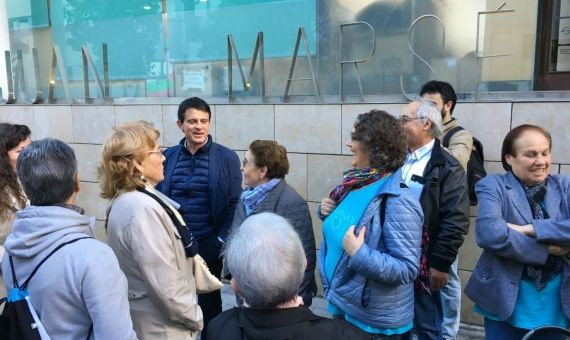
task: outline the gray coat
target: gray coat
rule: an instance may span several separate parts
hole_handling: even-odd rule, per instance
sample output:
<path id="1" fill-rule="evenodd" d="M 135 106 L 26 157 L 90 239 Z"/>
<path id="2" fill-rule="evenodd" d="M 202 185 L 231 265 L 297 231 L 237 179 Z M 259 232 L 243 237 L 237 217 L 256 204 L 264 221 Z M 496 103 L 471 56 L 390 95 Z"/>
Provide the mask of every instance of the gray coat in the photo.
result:
<path id="1" fill-rule="evenodd" d="M 292 225 L 299 235 L 304 249 L 307 260 L 307 267 L 300 287 L 299 294 L 303 299 L 305 305 L 310 306 L 314 295 L 317 290 L 315 278 L 316 258 L 316 249 L 311 217 L 307 203 L 283 178 L 254 209 L 251 215 L 266 212 L 271 212 L 286 218 Z M 236 230 L 246 218 L 246 213 L 244 204 L 242 199 L 240 199 L 236 209 L 231 230 Z"/>
<path id="2" fill-rule="evenodd" d="M 484 250 L 465 289 L 466 294 L 483 309 L 499 316 L 502 320 L 506 320 L 514 310 L 524 265 L 543 265 L 548 257 L 548 244 L 554 244 L 570 247 L 570 176 L 562 175 L 554 175 L 548 176 L 545 200 L 546 208 L 550 218 L 541 220 L 533 220 L 531 210 L 522 186 L 510 171 L 508 174 L 487 176 L 476 184 L 476 191 L 479 203 L 479 209 L 476 225 L 476 234 L 477 244 Z M 570 263 L 566 260 L 563 269 L 561 291 L 562 306 L 567 317 L 570 317 Z M 512 223 L 520 225 L 533 224 L 536 232 L 536 238 L 529 237 L 510 229 L 506 223 Z"/>

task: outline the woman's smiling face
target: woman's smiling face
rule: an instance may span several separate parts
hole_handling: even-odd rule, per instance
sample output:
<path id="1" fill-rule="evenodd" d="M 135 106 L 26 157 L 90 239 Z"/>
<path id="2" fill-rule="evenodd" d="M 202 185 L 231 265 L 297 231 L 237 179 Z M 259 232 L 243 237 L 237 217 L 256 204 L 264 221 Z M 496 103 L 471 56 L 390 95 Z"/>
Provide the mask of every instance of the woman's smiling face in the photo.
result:
<path id="1" fill-rule="evenodd" d="M 551 152 L 548 139 L 541 133 L 535 130 L 527 130 L 521 134 L 514 144 L 515 156 L 506 154 L 506 161 L 511 167 L 514 174 L 524 183 L 529 186 L 533 186 L 541 183 L 545 181 L 548 175 L 551 162 Z"/>
<path id="2" fill-rule="evenodd" d="M 354 135 L 355 129 L 353 128 L 351 132 L 351 138 L 347 141 L 346 145 L 350 150 L 353 154 L 353 158 L 351 162 L 352 167 L 357 168 L 361 168 L 370 167 L 370 160 L 367 153 L 365 152 L 362 144 L 360 141 L 356 140 L 352 137 Z"/>

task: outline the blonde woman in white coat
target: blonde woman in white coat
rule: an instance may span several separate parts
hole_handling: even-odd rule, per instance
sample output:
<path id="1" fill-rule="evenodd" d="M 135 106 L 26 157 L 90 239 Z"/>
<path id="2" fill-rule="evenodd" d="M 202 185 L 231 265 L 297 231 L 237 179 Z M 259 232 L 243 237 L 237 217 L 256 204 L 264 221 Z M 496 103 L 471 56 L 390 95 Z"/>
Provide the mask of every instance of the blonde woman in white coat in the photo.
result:
<path id="1" fill-rule="evenodd" d="M 103 148 L 101 164 L 99 169 L 102 197 L 112 200 L 108 210 L 107 227 L 108 244 L 114 251 L 127 278 L 129 287 L 129 304 L 135 330 L 140 339 L 195 339 L 198 332 L 203 326 L 202 313 L 198 305 L 191 256 L 197 252 L 197 246 L 187 228 L 183 230 L 177 220 L 176 203 L 154 190 L 154 186 L 163 179 L 163 157 L 158 144 L 159 132 L 150 123 L 142 122 L 123 124 L 115 129 L 107 139 Z"/>

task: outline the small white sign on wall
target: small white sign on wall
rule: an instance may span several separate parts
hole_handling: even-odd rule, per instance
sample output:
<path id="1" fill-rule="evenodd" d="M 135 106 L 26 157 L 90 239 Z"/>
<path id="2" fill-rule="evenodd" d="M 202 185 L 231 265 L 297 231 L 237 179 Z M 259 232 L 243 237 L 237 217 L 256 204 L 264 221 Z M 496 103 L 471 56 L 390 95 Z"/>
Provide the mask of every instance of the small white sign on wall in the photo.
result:
<path id="1" fill-rule="evenodd" d="M 191 90 L 191 89 L 195 90 L 197 89 L 201 91 L 205 91 L 205 75 L 203 70 L 183 70 L 182 75 L 183 75 L 182 88 L 185 90 Z"/>

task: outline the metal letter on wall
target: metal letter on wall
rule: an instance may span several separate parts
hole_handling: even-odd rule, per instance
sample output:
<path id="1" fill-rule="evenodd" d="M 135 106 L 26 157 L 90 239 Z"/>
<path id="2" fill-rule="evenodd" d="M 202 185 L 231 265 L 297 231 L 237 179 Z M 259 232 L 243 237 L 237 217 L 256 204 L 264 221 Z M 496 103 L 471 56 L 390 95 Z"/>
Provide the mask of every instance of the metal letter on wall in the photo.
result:
<path id="1" fill-rule="evenodd" d="M 22 98 L 24 101 L 26 97 L 26 88 L 22 50 L 16 50 L 17 64 L 15 76 L 13 77 L 10 51 L 5 51 L 7 76 L 8 76 L 8 99 L 6 100 L 6 104 L 12 104 L 17 102 L 16 98 Z M 40 83 L 39 64 L 38 54 L 36 48 L 32 48 L 32 58 L 34 69 L 34 75 L 36 91 L 34 99 L 30 102 L 33 104 L 38 104 L 44 101 L 42 94 Z M 16 96 L 16 91 L 18 92 L 19 96 Z"/>
<path id="2" fill-rule="evenodd" d="M 287 80 L 283 97 L 283 102 L 286 102 L 289 96 L 289 92 L 290 86 L 292 81 L 305 80 L 312 80 L 316 96 L 320 101 L 320 94 L 314 70 L 312 64 L 312 56 L 310 52 L 309 44 L 303 27 L 299 27 L 298 31 L 291 64 Z M 311 74 L 311 78 L 293 78 L 294 69 L 296 62 L 299 47 L 301 39 L 303 39 L 304 46 L 309 68 Z"/>
<path id="3" fill-rule="evenodd" d="M 503 57 L 510 56 L 510 53 L 494 54 L 484 55 L 480 55 L 479 47 L 480 27 L 480 19 L 482 15 L 500 14 L 509 13 L 513 13 L 516 11 L 513 9 L 503 9 L 507 2 L 503 2 L 496 10 L 486 11 L 482 11 L 477 13 L 477 18 L 476 41 L 476 53 L 477 63 L 479 63 L 479 60 L 488 58 Z M 476 89 L 476 95 L 479 91 L 479 82 L 480 74 L 477 78 Z"/>
<path id="4" fill-rule="evenodd" d="M 5 103 L 8 104 L 12 104 L 16 102 L 16 99 L 14 91 L 13 79 L 12 72 L 11 59 L 11 55 L 10 51 L 5 51 L 5 62 L 7 78 L 8 96 Z"/>
<path id="5" fill-rule="evenodd" d="M 66 98 L 69 103 L 72 103 L 71 98 L 69 92 L 68 84 L 68 79 L 67 75 L 59 47 L 54 45 L 52 49 L 52 56 L 50 73 L 49 86 L 48 99 L 48 103 L 55 103 L 56 101 L 55 95 L 56 79 L 56 74 L 57 70 L 56 67 L 59 69 Z"/>
<path id="6" fill-rule="evenodd" d="M 93 103 L 93 98 L 90 97 L 89 82 L 89 78 L 88 69 L 90 68 L 93 76 L 96 82 L 97 88 L 101 97 L 103 98 L 103 101 L 107 101 L 109 96 L 108 62 L 107 57 L 107 44 L 103 43 L 102 46 L 103 55 L 104 75 L 104 81 L 102 82 L 100 78 L 92 58 L 86 45 L 82 45 L 83 82 L 84 88 L 85 103 Z"/>
<path id="7" fill-rule="evenodd" d="M 233 100 L 233 63 L 232 56 L 235 56 L 243 85 L 245 91 L 250 91 L 253 78 L 253 74 L 258 55 L 259 53 L 260 65 L 261 89 L 261 98 L 262 102 L 265 102 L 265 82 L 264 59 L 263 32 L 259 30 L 248 74 L 247 81 L 244 75 L 240 60 L 235 45 L 235 43 L 231 34 L 227 34 L 228 68 L 228 100 Z"/>
<path id="8" fill-rule="evenodd" d="M 375 53 L 375 47 L 376 45 L 374 28 L 366 22 L 352 22 L 340 24 L 339 46 L 340 54 L 340 66 L 339 89 L 339 98 L 342 103 L 344 95 L 343 81 L 344 83 L 344 74 L 343 69 L 345 64 L 353 64 L 356 73 L 356 77 L 360 92 L 361 99 L 364 101 L 364 93 L 361 80 L 360 74 L 358 68 L 358 63 L 362 63 L 370 60 Z M 342 50 L 343 52 L 343 41 L 344 27 L 352 26 L 356 26 L 361 25 L 368 27 L 372 33 L 372 47 L 367 57 L 362 59 L 354 60 L 344 60 Z"/>
<path id="9" fill-rule="evenodd" d="M 414 20 L 411 24 L 408 30 L 408 47 L 411 53 L 430 69 L 432 73 L 432 79 L 436 79 L 436 72 L 432 66 L 424 59 L 418 55 L 415 51 L 412 46 L 411 38 L 412 32 L 416 25 L 421 21 L 425 19 L 430 18 L 435 20 L 441 24 L 442 30 L 442 49 L 446 48 L 445 47 L 445 27 L 443 23 L 440 18 L 432 14 L 426 14 L 428 15 L 423 15 Z M 407 94 L 404 89 L 403 80 L 403 75 L 400 75 L 400 87 L 402 95 L 408 99 L 408 100 L 413 101 L 414 99 Z"/>
<path id="10" fill-rule="evenodd" d="M 24 66 L 23 55 L 22 50 L 16 50 L 17 66 L 15 70 L 14 83 L 14 92 L 19 94 L 16 97 L 21 99 L 18 101 L 28 101 L 28 96 L 26 93 L 27 89 L 26 78 L 24 71 Z M 32 48 L 32 60 L 34 68 L 35 91 L 34 98 L 31 102 L 33 104 L 38 104 L 44 101 L 41 89 L 40 83 L 39 62 L 38 57 L 38 53 L 36 48 Z"/>

